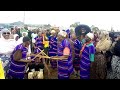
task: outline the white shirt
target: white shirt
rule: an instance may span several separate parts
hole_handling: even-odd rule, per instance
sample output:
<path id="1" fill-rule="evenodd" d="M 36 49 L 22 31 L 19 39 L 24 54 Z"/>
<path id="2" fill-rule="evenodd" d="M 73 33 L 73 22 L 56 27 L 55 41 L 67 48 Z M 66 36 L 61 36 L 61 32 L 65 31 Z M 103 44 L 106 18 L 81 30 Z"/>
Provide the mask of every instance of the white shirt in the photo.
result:
<path id="1" fill-rule="evenodd" d="M 35 39 L 33 39 L 39 35 L 32 33 L 31 37 L 32 35 L 32 42 L 35 43 Z"/>
<path id="2" fill-rule="evenodd" d="M 0 38 L 0 42 L 3 42 L 1 43 L 0 44 L 0 54 L 7 55 L 9 58 L 14 49 L 17 45 L 14 39 L 9 39 L 7 40 L 3 38 Z"/>

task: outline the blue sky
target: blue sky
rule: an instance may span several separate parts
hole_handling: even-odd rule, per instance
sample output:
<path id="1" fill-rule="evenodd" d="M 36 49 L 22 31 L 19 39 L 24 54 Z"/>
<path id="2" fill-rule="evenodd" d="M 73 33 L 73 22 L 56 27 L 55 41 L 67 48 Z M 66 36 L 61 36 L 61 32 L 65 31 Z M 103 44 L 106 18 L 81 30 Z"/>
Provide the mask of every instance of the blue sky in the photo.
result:
<path id="1" fill-rule="evenodd" d="M 53 25 L 68 27 L 71 24 L 75 22 L 81 22 L 81 24 L 86 24 L 90 26 L 93 25 L 97 26 L 101 29 L 110 29 L 112 27 L 116 30 L 118 29 L 120 32 L 120 11 L 25 11 L 25 23 L 28 24 L 28 23 L 31 24 L 47 24 L 49 23 Z M 24 13 L 24 11 L 0 11 L 0 23 L 9 23 L 17 21 L 23 21 Z"/>

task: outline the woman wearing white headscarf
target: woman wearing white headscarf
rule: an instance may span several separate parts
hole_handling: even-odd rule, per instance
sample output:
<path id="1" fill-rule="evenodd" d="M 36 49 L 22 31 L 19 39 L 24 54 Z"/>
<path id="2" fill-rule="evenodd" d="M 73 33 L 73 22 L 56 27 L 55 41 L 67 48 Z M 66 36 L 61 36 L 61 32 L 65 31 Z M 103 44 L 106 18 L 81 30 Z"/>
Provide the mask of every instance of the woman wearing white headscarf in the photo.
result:
<path id="1" fill-rule="evenodd" d="M 72 49 L 70 43 L 67 38 L 67 33 L 64 31 L 60 31 L 58 34 L 58 42 L 59 40 L 58 47 L 58 53 L 57 53 L 60 59 L 62 57 L 66 58 L 65 57 L 69 59 L 64 60 L 60 60 L 59 58 L 58 62 L 58 79 L 69 79 L 72 73 L 73 73 L 73 69 L 72 54 Z"/>
<path id="2" fill-rule="evenodd" d="M 109 37 L 109 33 L 105 31 L 102 31 L 100 34 L 99 40 L 100 39 L 96 45 L 96 48 L 95 61 L 92 65 L 91 70 L 91 79 L 106 79 L 107 71 L 107 61 L 105 55 L 106 51 L 108 51 L 109 50 L 111 45 L 111 41 Z"/>
<path id="3" fill-rule="evenodd" d="M 5 75 L 7 71 L 9 66 L 10 58 L 11 54 L 14 49 L 16 45 L 16 43 L 14 39 L 10 39 L 10 31 L 7 29 L 3 29 L 1 35 L 2 33 L 0 40 L 0 42 L 3 42 L 1 43 L 0 44 L 0 59 L 1 57 L 2 61 L 5 73 Z"/>
<path id="4" fill-rule="evenodd" d="M 14 34 L 14 40 L 17 41 L 19 40 L 19 35 L 18 34 Z"/>
<path id="5" fill-rule="evenodd" d="M 80 65 L 80 79 L 90 79 L 90 74 L 91 70 L 90 72 L 90 67 L 92 63 L 93 61 L 94 63 L 94 59 L 95 49 L 92 39 L 93 41 L 94 37 L 93 33 L 89 33 L 87 34 L 86 34 L 85 38 L 85 42 L 80 52 L 80 58 L 81 56 Z"/>

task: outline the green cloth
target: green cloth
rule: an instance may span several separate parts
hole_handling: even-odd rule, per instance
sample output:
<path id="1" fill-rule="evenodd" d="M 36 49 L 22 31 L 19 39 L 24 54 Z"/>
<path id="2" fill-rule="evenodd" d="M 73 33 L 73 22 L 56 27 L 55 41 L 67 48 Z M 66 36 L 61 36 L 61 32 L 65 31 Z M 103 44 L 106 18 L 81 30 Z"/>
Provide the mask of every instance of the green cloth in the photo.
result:
<path id="1" fill-rule="evenodd" d="M 93 62 L 94 62 L 94 54 L 90 54 L 90 61 Z"/>
<path id="2" fill-rule="evenodd" d="M 89 55 L 90 59 L 91 60 L 89 61 L 94 62 L 94 54 L 92 54 L 89 52 L 90 57 Z M 87 45 L 88 47 L 93 46 L 93 43 L 91 43 Z"/>
<path id="3" fill-rule="evenodd" d="M 28 30 L 24 29 L 22 29 L 20 30 L 21 36 L 23 32 L 27 32 L 28 34 Z"/>

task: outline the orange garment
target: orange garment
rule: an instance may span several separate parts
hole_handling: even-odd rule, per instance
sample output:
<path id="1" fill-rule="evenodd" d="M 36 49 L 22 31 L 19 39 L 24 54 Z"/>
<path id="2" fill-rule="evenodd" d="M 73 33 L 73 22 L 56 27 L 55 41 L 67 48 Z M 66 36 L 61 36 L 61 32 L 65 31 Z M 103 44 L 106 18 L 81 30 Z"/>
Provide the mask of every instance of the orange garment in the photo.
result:
<path id="1" fill-rule="evenodd" d="M 64 47 L 66 48 L 63 50 L 63 55 L 69 55 L 70 53 L 70 49 L 68 47 Z"/>

